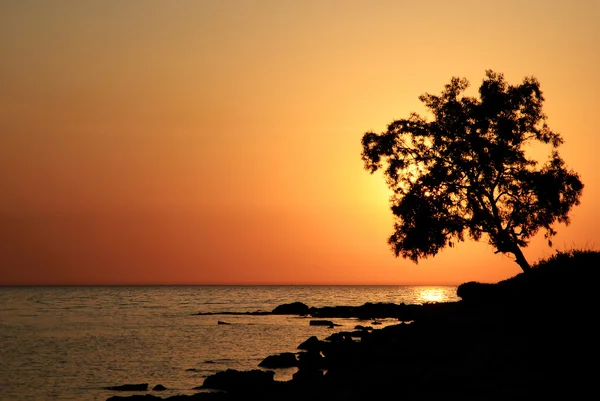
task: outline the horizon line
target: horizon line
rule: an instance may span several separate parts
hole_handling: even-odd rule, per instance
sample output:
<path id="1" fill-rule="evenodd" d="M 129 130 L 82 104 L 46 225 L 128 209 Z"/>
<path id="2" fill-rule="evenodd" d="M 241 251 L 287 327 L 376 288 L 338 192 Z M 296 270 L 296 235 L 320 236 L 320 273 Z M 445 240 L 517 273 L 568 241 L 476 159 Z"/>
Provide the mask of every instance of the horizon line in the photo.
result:
<path id="1" fill-rule="evenodd" d="M 331 286 L 346 287 L 359 287 L 363 286 L 378 287 L 420 286 L 423 287 L 433 287 L 438 286 L 451 287 L 461 285 L 459 284 L 261 284 L 239 283 L 225 284 L 221 283 L 217 284 L 138 284 L 131 283 L 111 284 L 26 284 L 0 284 L 0 288 L 5 287 L 200 287 L 204 286 L 209 287 L 231 287 L 235 286 L 242 287 L 323 287 Z"/>

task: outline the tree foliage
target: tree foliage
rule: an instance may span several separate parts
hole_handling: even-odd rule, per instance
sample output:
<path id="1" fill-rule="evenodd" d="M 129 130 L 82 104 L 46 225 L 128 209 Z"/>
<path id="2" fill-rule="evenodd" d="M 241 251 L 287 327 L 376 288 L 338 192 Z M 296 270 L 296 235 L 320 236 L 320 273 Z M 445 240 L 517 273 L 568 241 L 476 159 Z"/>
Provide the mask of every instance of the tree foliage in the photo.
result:
<path id="1" fill-rule="evenodd" d="M 542 108 L 544 100 L 539 82 L 533 77 L 526 77 L 519 86 L 508 85 L 502 74 L 488 71 L 479 89 L 479 98 L 463 95 L 469 84 L 466 79 L 453 77 L 440 95 L 425 94 L 419 97 L 432 116 L 431 121 L 415 113 L 404 119 L 393 121 L 382 134 L 367 131 L 362 138 L 362 158 L 368 171 L 372 173 L 382 168 L 388 185 L 393 192 L 390 202 L 395 219 L 394 230 L 388 241 L 396 255 L 418 262 L 422 258 L 435 255 L 443 248 L 465 240 L 465 235 L 478 242 L 484 235 L 497 252 L 514 255 L 524 272 L 531 268 L 520 250 L 542 228 L 549 243 L 556 232 L 553 227 L 556 222 L 568 224 L 570 210 L 580 202 L 583 185 L 577 173 L 568 169 L 557 151 L 563 141 L 562 137 L 548 127 Z M 534 143 L 547 144 L 550 149 L 548 160 L 543 165 L 528 155 L 526 151 Z"/>

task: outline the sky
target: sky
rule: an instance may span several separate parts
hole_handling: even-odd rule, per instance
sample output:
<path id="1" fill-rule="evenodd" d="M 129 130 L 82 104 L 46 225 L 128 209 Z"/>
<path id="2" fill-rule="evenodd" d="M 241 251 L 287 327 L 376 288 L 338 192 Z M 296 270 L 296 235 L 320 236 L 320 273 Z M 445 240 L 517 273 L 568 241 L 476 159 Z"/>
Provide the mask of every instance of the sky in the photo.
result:
<path id="1" fill-rule="evenodd" d="M 3 0 L 0 9 L 0 285 L 187 284 L 298 284 L 454 285 L 469 281 L 496 282 L 521 272 L 513 258 L 497 253 L 485 242 L 466 241 L 418 263 L 395 257 L 387 242 L 394 229 L 383 175 L 367 173 L 360 158 L 362 135 L 367 131 L 382 132 L 391 121 L 424 110 L 417 97 L 424 93 L 439 93 L 453 76 L 468 78 L 474 95 L 488 68 L 503 73 L 511 85 L 533 74 L 541 83 L 549 126 L 566 140 L 559 152 L 586 184 L 580 204 L 572 210 L 570 226 L 558 225 L 554 248 L 548 248 L 541 233 L 523 251 L 531 264 L 561 249 L 600 247 L 598 124 L 600 81 L 600 1 L 516 1 L 421 1 L 241 0 L 231 1 Z"/>

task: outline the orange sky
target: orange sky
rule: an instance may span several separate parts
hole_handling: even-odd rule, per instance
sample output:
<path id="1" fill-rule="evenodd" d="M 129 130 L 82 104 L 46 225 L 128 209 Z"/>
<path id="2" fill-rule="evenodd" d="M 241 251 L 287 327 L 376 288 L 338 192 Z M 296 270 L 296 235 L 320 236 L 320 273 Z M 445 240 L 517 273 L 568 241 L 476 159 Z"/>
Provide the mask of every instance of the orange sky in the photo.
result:
<path id="1" fill-rule="evenodd" d="M 535 75 L 541 82 L 550 127 L 565 137 L 560 153 L 586 184 L 581 205 L 574 209 L 570 227 L 557 226 L 556 248 L 600 247 L 598 124 L 600 81 L 600 2 L 594 1 L 288 1 L 123 1 L 5 0 L 0 8 L 0 284 L 457 284 L 467 281 L 499 281 L 521 272 L 511 258 L 497 254 L 485 243 L 466 242 L 417 264 L 395 257 L 386 242 L 393 228 L 382 175 L 370 175 L 362 168 L 360 139 L 366 130 L 382 131 L 390 121 L 423 111 L 417 96 L 425 92 L 439 93 L 452 76 L 466 76 L 477 89 L 487 68 L 504 73 L 509 83 L 518 84 L 524 76 Z M 539 237 L 524 252 L 531 263 L 554 252 Z"/>

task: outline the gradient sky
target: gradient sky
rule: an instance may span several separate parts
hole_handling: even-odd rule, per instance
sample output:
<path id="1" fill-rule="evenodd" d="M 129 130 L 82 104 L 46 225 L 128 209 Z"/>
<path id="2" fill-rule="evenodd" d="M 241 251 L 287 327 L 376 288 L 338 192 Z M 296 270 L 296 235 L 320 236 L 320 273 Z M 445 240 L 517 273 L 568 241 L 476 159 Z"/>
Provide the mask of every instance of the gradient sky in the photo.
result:
<path id="1" fill-rule="evenodd" d="M 468 78 L 474 94 L 488 68 L 504 74 L 509 83 L 518 84 L 525 76 L 534 75 L 540 80 L 550 127 L 565 137 L 560 151 L 567 164 L 580 174 L 585 187 L 581 205 L 574 209 L 570 227 L 558 226 L 555 249 L 600 247 L 598 124 L 600 81 L 600 1 L 444 1 L 297 1 L 287 0 L 238 1 L 3 0 L 0 9 L 0 284 L 459 284 L 470 280 L 493 282 L 513 276 L 521 271 L 511 258 L 498 254 L 485 242 L 465 242 L 417 264 L 394 256 L 386 241 L 393 229 L 383 177 L 365 172 L 360 156 L 362 134 L 369 130 L 381 131 L 394 119 L 407 117 L 411 111 L 424 112 L 417 97 L 424 92 L 439 93 L 453 75 Z M 523 250 L 531 263 L 554 252 L 539 237 Z"/>

